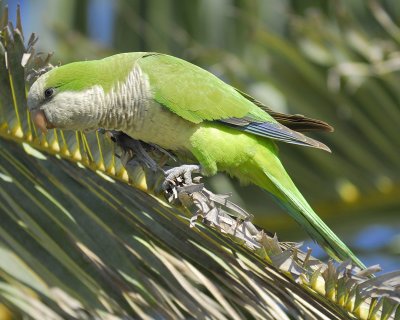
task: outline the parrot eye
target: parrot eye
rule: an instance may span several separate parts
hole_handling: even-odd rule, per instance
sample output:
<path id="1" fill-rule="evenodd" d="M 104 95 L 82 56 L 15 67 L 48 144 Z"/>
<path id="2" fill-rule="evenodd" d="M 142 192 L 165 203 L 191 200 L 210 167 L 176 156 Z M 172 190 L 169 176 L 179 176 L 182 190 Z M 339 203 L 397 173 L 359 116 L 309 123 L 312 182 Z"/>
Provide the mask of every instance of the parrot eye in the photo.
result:
<path id="1" fill-rule="evenodd" d="M 49 88 L 45 90 L 44 93 L 44 94 L 46 98 L 50 98 L 54 93 L 54 88 Z"/>

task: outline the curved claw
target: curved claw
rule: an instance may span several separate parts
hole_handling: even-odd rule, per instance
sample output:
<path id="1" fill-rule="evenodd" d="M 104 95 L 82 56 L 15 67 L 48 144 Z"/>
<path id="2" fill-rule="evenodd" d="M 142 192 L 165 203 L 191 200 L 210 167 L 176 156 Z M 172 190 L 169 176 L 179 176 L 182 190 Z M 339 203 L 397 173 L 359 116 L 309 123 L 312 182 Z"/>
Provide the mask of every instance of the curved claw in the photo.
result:
<path id="1" fill-rule="evenodd" d="M 170 186 L 174 182 L 180 177 L 184 178 L 183 179 L 183 183 L 186 185 L 190 185 L 193 184 L 192 175 L 194 173 L 200 173 L 201 171 L 201 166 L 199 165 L 181 165 L 183 166 L 176 167 L 165 171 L 165 181 L 164 181 L 162 186 L 164 190 L 167 190 Z"/>

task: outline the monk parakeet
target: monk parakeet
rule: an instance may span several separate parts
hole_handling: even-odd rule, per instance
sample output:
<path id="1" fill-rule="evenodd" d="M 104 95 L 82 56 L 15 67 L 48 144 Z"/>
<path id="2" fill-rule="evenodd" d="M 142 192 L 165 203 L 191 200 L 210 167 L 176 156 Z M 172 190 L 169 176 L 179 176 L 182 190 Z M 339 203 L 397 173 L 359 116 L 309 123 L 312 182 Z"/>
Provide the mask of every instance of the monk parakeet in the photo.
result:
<path id="1" fill-rule="evenodd" d="M 195 163 L 167 172 L 168 176 L 200 170 L 204 175 L 212 175 L 222 170 L 245 183 L 252 183 L 270 192 L 288 212 L 330 256 L 338 260 L 350 259 L 357 265 L 364 268 L 362 263 L 316 214 L 295 186 L 279 160 L 276 141 L 329 150 L 325 145 L 298 132 L 312 129 L 331 130 L 330 126 L 323 122 L 297 115 L 287 115 L 275 112 L 253 98 L 229 85 L 207 71 L 179 58 L 157 53 L 136 52 L 115 55 L 101 60 L 75 62 L 54 69 L 38 78 L 29 91 L 28 104 L 34 123 L 43 130 L 51 128 L 86 130 L 101 128 L 121 131 L 137 140 L 157 145 Z"/>

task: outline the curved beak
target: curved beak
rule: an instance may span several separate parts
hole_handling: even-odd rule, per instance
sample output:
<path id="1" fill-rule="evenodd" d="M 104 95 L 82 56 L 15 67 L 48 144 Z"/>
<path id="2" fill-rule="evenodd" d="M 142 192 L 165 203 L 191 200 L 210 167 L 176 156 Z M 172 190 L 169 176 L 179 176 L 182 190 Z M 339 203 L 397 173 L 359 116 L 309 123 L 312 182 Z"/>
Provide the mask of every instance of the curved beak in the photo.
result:
<path id="1" fill-rule="evenodd" d="M 37 110 L 31 110 L 31 116 L 34 123 L 43 133 L 47 133 L 47 130 L 50 129 L 55 128 L 47 119 L 43 110 L 35 109 Z"/>

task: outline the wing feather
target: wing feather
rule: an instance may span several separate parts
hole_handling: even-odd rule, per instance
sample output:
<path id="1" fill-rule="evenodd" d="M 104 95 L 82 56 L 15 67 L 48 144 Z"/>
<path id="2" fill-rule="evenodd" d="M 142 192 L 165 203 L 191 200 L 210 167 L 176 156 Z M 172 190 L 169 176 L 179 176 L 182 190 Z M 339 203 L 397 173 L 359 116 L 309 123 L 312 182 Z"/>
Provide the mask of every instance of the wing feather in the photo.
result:
<path id="1" fill-rule="evenodd" d="M 280 123 L 293 130 L 302 132 L 317 131 L 333 132 L 334 128 L 327 123 L 321 120 L 310 118 L 300 114 L 286 114 L 275 111 L 253 97 L 237 89 L 236 89 L 241 95 L 250 101 L 270 115 L 276 120 Z"/>
<path id="2" fill-rule="evenodd" d="M 330 148 L 324 144 L 314 139 L 308 137 L 300 133 L 290 129 L 281 124 L 277 123 L 265 122 L 247 122 L 247 124 L 242 121 L 237 121 L 230 119 L 228 121 L 224 120 L 219 121 L 239 130 L 260 136 L 269 138 L 292 144 L 316 148 L 331 152 Z"/>

